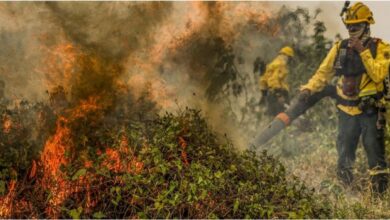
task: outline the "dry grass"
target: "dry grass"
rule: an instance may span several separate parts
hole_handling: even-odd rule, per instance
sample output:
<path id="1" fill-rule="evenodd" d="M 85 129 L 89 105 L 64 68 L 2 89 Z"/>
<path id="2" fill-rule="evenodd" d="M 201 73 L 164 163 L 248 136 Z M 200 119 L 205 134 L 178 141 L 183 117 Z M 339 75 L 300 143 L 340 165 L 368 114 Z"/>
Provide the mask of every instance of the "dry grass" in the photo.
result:
<path id="1" fill-rule="evenodd" d="M 308 133 L 300 133 L 294 128 L 290 128 L 281 135 L 284 136 L 289 135 L 289 140 L 294 139 L 293 143 L 287 145 L 288 150 L 281 148 L 277 149 L 273 149 L 274 153 L 278 153 L 281 160 L 293 177 L 296 176 L 308 186 L 314 188 L 318 194 L 324 194 L 330 196 L 334 210 L 334 218 L 390 218 L 390 189 L 380 197 L 371 195 L 369 176 L 367 169 L 368 168 L 366 156 L 363 147 L 359 144 L 356 161 L 354 167 L 354 181 L 352 185 L 348 186 L 344 185 L 336 176 L 337 160 L 337 152 L 335 144 L 335 130 L 331 129 L 325 130 L 320 136 L 316 131 Z M 279 137 L 276 142 L 287 138 Z"/>

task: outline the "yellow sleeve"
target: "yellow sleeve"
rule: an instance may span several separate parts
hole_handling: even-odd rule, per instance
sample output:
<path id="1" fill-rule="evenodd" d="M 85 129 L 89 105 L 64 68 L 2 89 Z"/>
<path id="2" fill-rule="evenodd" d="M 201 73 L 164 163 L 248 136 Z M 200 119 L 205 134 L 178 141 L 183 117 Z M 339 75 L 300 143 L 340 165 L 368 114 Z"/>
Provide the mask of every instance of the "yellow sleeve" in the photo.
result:
<path id="1" fill-rule="evenodd" d="M 259 77 L 259 85 L 261 90 L 269 89 L 268 88 L 267 82 L 270 74 L 269 75 L 268 66 L 265 72 L 262 76 Z"/>
<path id="2" fill-rule="evenodd" d="M 281 80 L 282 80 L 286 78 L 287 76 L 287 71 L 288 73 L 287 69 L 286 64 L 283 64 L 283 66 L 282 64 L 278 70 L 278 74 L 277 75 L 280 81 Z"/>
<path id="3" fill-rule="evenodd" d="M 300 90 L 308 89 L 312 92 L 318 92 L 322 90 L 331 80 L 334 76 L 335 72 L 333 68 L 336 56 L 337 56 L 337 50 L 338 44 L 335 44 L 328 53 L 324 60 L 323 60 L 321 64 L 314 75 L 311 78 L 306 85 L 301 86 Z"/>
<path id="4" fill-rule="evenodd" d="M 283 67 L 280 68 L 279 77 L 280 86 L 283 88 L 287 90 L 289 90 L 289 87 L 286 80 L 288 73 L 288 69 L 285 63 L 283 66 Z"/>
<path id="5" fill-rule="evenodd" d="M 366 69 L 368 75 L 375 83 L 379 83 L 383 81 L 388 74 L 389 73 L 390 53 L 390 45 L 387 44 L 382 42 L 379 42 L 377 50 L 377 55 L 375 59 L 373 58 L 371 53 L 369 49 L 367 49 L 360 53 L 361 58 L 364 65 Z"/>
<path id="6" fill-rule="evenodd" d="M 275 65 L 276 59 L 274 60 L 266 66 L 266 68 L 265 72 L 259 79 L 259 85 L 261 90 L 265 90 L 268 89 L 269 85 L 268 84 L 269 79 L 273 74 L 274 69 L 275 71 Z"/>

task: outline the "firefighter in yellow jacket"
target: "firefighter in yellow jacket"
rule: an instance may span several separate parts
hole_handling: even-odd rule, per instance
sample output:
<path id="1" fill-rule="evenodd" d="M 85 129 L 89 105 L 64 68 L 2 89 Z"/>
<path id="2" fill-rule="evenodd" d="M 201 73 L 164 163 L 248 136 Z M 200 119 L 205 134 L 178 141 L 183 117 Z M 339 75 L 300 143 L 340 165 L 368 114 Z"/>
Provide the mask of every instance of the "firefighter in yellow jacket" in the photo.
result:
<path id="1" fill-rule="evenodd" d="M 271 63 L 266 66 L 266 70 L 264 74 L 260 77 L 259 82 L 262 95 L 261 103 L 264 103 L 266 100 L 267 108 L 267 113 L 271 115 L 276 115 L 284 110 L 284 104 L 288 103 L 289 97 L 289 87 L 286 81 L 288 73 L 288 64 L 294 55 L 294 50 L 288 46 L 281 49 L 278 55 Z"/>
<path id="2" fill-rule="evenodd" d="M 339 127 L 337 140 L 338 160 L 338 168 L 337 173 L 340 179 L 346 184 L 350 184 L 353 179 L 352 168 L 359 139 L 362 136 L 363 145 L 367 155 L 371 176 L 373 190 L 377 192 L 383 192 L 387 186 L 387 182 L 385 152 L 383 134 L 384 119 L 382 119 L 383 112 L 383 82 L 385 78 L 389 74 L 390 54 L 390 45 L 380 40 L 370 36 L 370 25 L 375 23 L 372 13 L 368 7 L 362 3 L 358 2 L 347 9 L 346 15 L 343 19 L 349 34 L 349 38 L 336 43 L 330 50 L 328 54 L 321 64 L 316 72 L 306 85 L 301 87 L 301 95 L 309 95 L 323 90 L 333 77 L 338 77 L 336 88 L 337 98 L 337 107 L 339 111 Z"/>

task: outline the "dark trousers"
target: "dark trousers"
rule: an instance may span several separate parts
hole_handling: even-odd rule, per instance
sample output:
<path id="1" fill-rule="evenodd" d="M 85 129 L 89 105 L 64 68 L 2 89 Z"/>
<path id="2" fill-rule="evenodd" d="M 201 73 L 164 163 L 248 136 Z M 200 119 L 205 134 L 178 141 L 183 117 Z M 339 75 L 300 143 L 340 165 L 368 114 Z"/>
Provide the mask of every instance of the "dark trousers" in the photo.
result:
<path id="1" fill-rule="evenodd" d="M 353 178 L 352 171 L 353 162 L 355 161 L 355 154 L 360 136 L 362 136 L 362 140 L 365 151 L 367 155 L 369 168 L 377 171 L 384 170 L 387 166 L 385 158 L 385 153 L 383 129 L 378 131 L 376 124 L 378 117 L 377 111 L 370 114 L 365 113 L 354 116 L 349 115 L 339 110 L 339 128 L 337 142 L 337 148 L 339 156 L 338 161 L 338 175 L 341 180 L 348 184 L 352 182 Z M 380 193 L 386 190 L 387 184 L 387 175 L 382 173 L 377 174 L 371 176 L 373 190 Z"/>
<path id="2" fill-rule="evenodd" d="M 280 113 L 285 111 L 285 104 L 288 104 L 289 102 L 289 96 L 287 91 L 285 90 L 277 89 L 279 90 L 274 90 L 268 91 L 267 98 L 267 109 L 266 113 L 271 116 L 275 116 Z"/>

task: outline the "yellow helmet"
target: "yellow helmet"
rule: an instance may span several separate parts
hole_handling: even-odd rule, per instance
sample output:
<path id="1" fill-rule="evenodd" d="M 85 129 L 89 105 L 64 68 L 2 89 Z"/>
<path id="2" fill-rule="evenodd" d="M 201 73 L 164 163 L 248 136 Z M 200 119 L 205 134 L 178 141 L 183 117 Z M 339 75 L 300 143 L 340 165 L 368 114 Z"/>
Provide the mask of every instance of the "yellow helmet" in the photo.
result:
<path id="1" fill-rule="evenodd" d="M 347 24 L 354 24 L 364 22 L 366 22 L 370 24 L 374 24 L 375 22 L 374 17 L 373 19 L 373 14 L 369 8 L 367 6 L 360 2 L 358 2 L 356 3 L 347 9 L 346 16 L 344 20 L 344 23 Z"/>
<path id="2" fill-rule="evenodd" d="M 291 47 L 287 46 L 285 47 L 283 47 L 279 52 L 280 54 L 284 54 L 291 57 L 294 57 L 294 51 Z"/>

